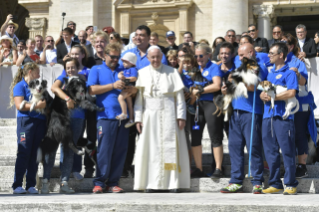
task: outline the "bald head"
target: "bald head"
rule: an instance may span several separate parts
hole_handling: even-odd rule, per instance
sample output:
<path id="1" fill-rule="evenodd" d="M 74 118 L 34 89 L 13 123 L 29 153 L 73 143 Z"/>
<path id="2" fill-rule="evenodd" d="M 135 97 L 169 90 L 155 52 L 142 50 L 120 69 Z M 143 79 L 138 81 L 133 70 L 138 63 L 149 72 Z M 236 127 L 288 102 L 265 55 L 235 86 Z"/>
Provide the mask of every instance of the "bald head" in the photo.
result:
<path id="1" fill-rule="evenodd" d="M 255 53 L 254 46 L 252 44 L 248 43 L 241 45 L 238 50 L 238 55 L 240 60 L 244 59 L 242 58 L 245 57 L 246 57 L 250 59 L 255 59 Z"/>
<path id="2" fill-rule="evenodd" d="M 79 30 L 78 37 L 79 41 L 80 39 L 80 44 L 85 45 L 86 43 L 87 35 L 86 31 L 82 30 L 80 32 Z"/>
<path id="3" fill-rule="evenodd" d="M 161 62 L 162 56 L 163 55 L 159 47 L 155 46 L 151 46 L 148 50 L 147 53 L 147 57 L 152 66 L 156 69 L 160 67 L 161 66 Z"/>

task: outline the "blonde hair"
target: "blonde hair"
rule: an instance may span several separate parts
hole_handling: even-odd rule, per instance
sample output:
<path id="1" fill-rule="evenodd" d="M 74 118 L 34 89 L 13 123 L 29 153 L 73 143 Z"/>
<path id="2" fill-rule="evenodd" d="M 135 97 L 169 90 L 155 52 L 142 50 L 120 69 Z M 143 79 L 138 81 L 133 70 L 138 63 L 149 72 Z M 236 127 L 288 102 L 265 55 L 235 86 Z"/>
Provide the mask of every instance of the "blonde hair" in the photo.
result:
<path id="1" fill-rule="evenodd" d="M 106 54 L 108 54 L 112 51 L 115 51 L 121 53 L 122 49 L 122 45 L 118 43 L 111 43 L 107 45 L 105 51 Z"/>
<path id="2" fill-rule="evenodd" d="M 109 42 L 109 38 L 107 34 L 103 31 L 101 30 L 97 30 L 93 35 L 93 43 L 95 43 L 96 38 L 99 37 L 103 37 L 103 38 L 106 42 L 107 44 Z"/>
<path id="3" fill-rule="evenodd" d="M 203 43 L 209 45 L 210 45 L 208 41 L 209 40 L 203 39 L 202 39 L 197 43 Z"/>
<path id="4" fill-rule="evenodd" d="M 9 108 L 14 106 L 13 88 L 14 88 L 16 84 L 22 80 L 27 74 L 29 70 L 33 71 L 39 68 L 37 64 L 33 62 L 28 62 L 30 63 L 26 63 L 24 66 L 20 66 L 10 86 L 10 103 Z"/>
<path id="5" fill-rule="evenodd" d="M 199 43 L 201 44 L 196 45 L 195 49 L 203 50 L 206 54 L 211 54 L 212 52 L 212 50 L 209 45 L 208 45 L 204 43 Z"/>
<path id="6" fill-rule="evenodd" d="M 170 57 L 176 57 L 177 59 L 177 51 L 175 50 L 169 50 L 166 55 L 166 56 L 169 60 Z"/>

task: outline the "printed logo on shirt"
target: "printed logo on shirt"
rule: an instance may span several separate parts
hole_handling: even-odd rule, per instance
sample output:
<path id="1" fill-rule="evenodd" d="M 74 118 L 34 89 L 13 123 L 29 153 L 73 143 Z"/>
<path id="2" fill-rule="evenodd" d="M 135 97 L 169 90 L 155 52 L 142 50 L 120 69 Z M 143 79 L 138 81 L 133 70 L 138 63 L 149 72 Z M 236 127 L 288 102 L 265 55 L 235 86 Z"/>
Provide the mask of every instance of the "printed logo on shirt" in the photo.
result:
<path id="1" fill-rule="evenodd" d="M 21 143 L 25 143 L 26 141 L 26 139 L 25 132 L 21 132 L 23 133 L 20 133 L 20 141 Z"/>
<path id="2" fill-rule="evenodd" d="M 206 70 L 203 74 L 204 77 L 208 76 L 209 72 L 207 71 Z"/>
<path id="3" fill-rule="evenodd" d="M 99 126 L 98 129 L 98 133 L 100 137 L 102 134 L 102 126 Z"/>
<path id="4" fill-rule="evenodd" d="M 279 79 L 283 76 L 280 74 L 276 76 L 276 79 Z"/>

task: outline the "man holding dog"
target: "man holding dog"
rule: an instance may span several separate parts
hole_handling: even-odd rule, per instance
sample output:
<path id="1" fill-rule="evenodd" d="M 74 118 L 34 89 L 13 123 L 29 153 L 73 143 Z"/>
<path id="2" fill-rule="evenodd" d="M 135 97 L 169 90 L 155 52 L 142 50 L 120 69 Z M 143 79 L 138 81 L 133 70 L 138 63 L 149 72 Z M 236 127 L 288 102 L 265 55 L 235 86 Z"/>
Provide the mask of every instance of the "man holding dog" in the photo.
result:
<path id="1" fill-rule="evenodd" d="M 289 66 L 285 64 L 285 60 L 288 53 L 288 46 L 284 43 L 276 43 L 271 46 L 269 53 L 270 62 L 275 65 L 268 75 L 267 80 L 273 84 L 287 87 L 287 91 L 277 94 L 276 95 L 273 109 L 271 109 L 270 98 L 265 91 L 261 93 L 260 98 L 265 102 L 262 126 L 262 137 L 264 150 L 267 162 L 270 170 L 269 183 L 270 188 L 262 190 L 262 193 L 269 194 L 278 193 L 282 193 L 286 195 L 297 194 L 297 188 L 298 182 L 295 176 L 296 169 L 295 156 L 296 149 L 295 146 L 295 131 L 293 115 L 290 115 L 285 121 L 282 117 L 285 112 L 285 106 L 286 104 L 284 100 L 286 100 L 295 96 L 298 89 L 298 80 L 294 71 L 289 69 Z M 281 149 L 285 169 L 284 182 L 286 188 L 284 192 L 282 182 L 280 178 L 280 166 L 281 162 L 279 148 Z"/>
<path id="2" fill-rule="evenodd" d="M 126 121 L 119 122 L 115 117 L 122 112 L 118 100 L 118 96 L 125 85 L 123 81 L 119 80 L 118 75 L 119 72 L 118 63 L 120 56 L 122 47 L 118 44 L 109 44 L 106 48 L 106 55 L 104 64 L 94 66 L 91 70 L 88 80 L 89 91 L 90 95 L 96 95 L 96 103 L 99 107 L 103 107 L 106 109 L 102 112 L 97 112 L 98 147 L 97 152 L 96 178 L 93 180 L 94 186 L 93 193 L 101 193 L 105 192 L 112 193 L 121 193 L 125 191 L 122 188 L 118 187 L 118 182 L 121 176 L 128 147 L 128 140 L 129 130 L 124 127 Z M 105 184 L 107 185 L 105 189 Z"/>
<path id="3" fill-rule="evenodd" d="M 256 95 L 258 97 L 261 92 L 254 89 L 256 87 L 252 85 L 248 87 L 248 98 L 240 97 L 232 101 L 233 110 L 234 110 L 229 122 L 229 152 L 232 166 L 231 167 L 231 179 L 228 186 L 221 189 L 221 193 L 234 193 L 243 192 L 244 168 L 244 147 L 246 146 L 249 153 L 251 147 L 252 149 L 251 164 L 251 174 L 253 178 L 251 181 L 253 185 L 253 189 L 252 193 L 256 194 L 260 194 L 262 190 L 262 182 L 264 181 L 263 174 L 263 168 L 264 170 L 262 155 L 261 122 L 262 124 L 262 109 L 263 105 L 261 99 L 256 98 L 255 102 L 254 119 L 253 140 L 252 147 L 250 145 L 251 128 L 253 113 L 254 92 L 257 92 Z M 256 54 L 253 44 L 247 43 L 240 46 L 238 50 L 238 55 L 241 62 L 247 58 L 255 60 L 258 64 L 260 69 L 259 77 L 263 80 L 266 79 L 268 72 L 264 64 L 264 62 L 256 58 Z M 221 59 L 222 63 L 221 67 L 226 66 L 228 60 L 224 59 L 224 52 L 227 51 L 226 46 L 222 48 L 225 44 L 222 43 L 219 56 Z M 222 86 L 222 93 L 226 95 L 226 86 Z M 229 64 L 233 62 L 228 62 L 228 67 L 232 67 Z M 242 64 L 238 63 L 236 69 Z M 231 74 L 229 78 L 231 81 Z"/>

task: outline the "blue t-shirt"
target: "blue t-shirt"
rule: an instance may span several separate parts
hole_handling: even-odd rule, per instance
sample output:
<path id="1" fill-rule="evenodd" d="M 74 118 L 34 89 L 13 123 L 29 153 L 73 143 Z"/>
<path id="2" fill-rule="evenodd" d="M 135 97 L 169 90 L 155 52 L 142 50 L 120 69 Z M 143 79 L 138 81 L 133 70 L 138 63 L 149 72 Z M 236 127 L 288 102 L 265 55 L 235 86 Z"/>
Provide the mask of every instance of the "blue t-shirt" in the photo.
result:
<path id="1" fill-rule="evenodd" d="M 183 83 L 185 87 L 190 88 L 192 86 L 193 86 L 194 83 L 192 79 L 191 80 L 191 76 L 189 76 L 187 71 L 186 70 L 182 70 L 182 72 L 183 72 L 181 76 Z"/>
<path id="2" fill-rule="evenodd" d="M 22 80 L 16 84 L 14 88 L 13 89 L 13 97 L 23 96 L 25 101 L 30 101 L 32 98 L 28 85 L 24 79 L 22 77 Z M 46 119 L 45 115 L 42 114 L 35 111 L 29 112 L 31 111 L 22 111 L 18 110 L 17 118 L 18 117 L 29 117 L 36 118 L 44 120 Z"/>
<path id="3" fill-rule="evenodd" d="M 288 65 L 286 65 L 280 69 L 279 70 L 275 70 L 275 64 L 274 66 L 270 73 L 268 74 L 267 79 L 269 81 L 273 84 L 276 85 L 287 86 L 288 91 L 289 90 L 293 89 L 297 91 L 298 91 L 298 82 L 297 77 L 294 71 L 290 70 Z M 273 117 L 278 116 L 282 117 L 286 111 L 285 107 L 286 105 L 285 101 L 275 101 L 274 105 L 274 109 L 268 110 L 271 106 L 271 102 L 270 101 L 265 103 L 264 108 L 264 113 L 263 118 L 269 118 Z M 286 119 L 293 119 L 293 115 L 291 115 Z"/>
<path id="4" fill-rule="evenodd" d="M 90 71 L 90 69 L 86 67 L 85 67 L 79 72 L 77 73 L 80 74 L 84 76 L 85 76 L 85 77 L 87 81 Z M 63 74 L 64 77 L 68 75 L 67 74 L 65 70 L 63 70 L 62 74 L 59 76 L 62 76 Z"/>
<path id="5" fill-rule="evenodd" d="M 97 119 L 116 119 L 116 116 L 122 113 L 122 112 L 118 99 L 118 97 L 121 92 L 121 90 L 115 89 L 112 90 L 104 93 L 96 95 L 96 103 L 99 107 L 103 107 L 106 109 L 105 110 L 101 112 L 97 112 Z M 92 67 L 88 80 L 88 86 L 99 85 L 105 85 L 109 84 L 114 83 L 119 80 L 118 75 L 118 74 L 121 70 L 118 66 L 113 72 L 104 62 L 100 65 L 97 65 Z"/>
<path id="6" fill-rule="evenodd" d="M 137 57 L 136 67 L 138 71 L 139 70 L 149 65 L 150 65 L 150 63 L 147 57 L 147 51 L 146 54 L 142 57 L 140 56 L 140 52 L 137 47 L 130 49 L 126 51 L 121 54 L 121 58 L 126 54 L 124 53 L 130 52 L 134 53 Z M 162 60 L 162 64 L 168 65 L 167 59 L 166 58 L 163 52 Z M 119 62 L 119 67 L 122 71 L 124 68 L 123 63 L 121 59 Z"/>
<path id="7" fill-rule="evenodd" d="M 248 91 L 248 98 L 243 97 L 243 96 L 233 100 L 232 103 L 233 108 L 236 110 L 240 110 L 252 113 L 253 112 L 253 106 L 254 92 L 252 91 Z M 259 77 L 261 80 L 262 81 L 266 79 L 268 74 L 268 71 L 265 65 L 264 66 L 264 61 L 263 61 L 258 58 L 255 59 L 260 67 L 260 70 Z M 257 114 L 262 114 L 262 111 L 263 103 L 259 96 L 260 96 L 261 91 L 260 91 L 256 89 L 255 106 L 255 110 L 254 112 Z M 238 68 L 241 64 L 242 63 L 238 64 L 237 62 L 237 66 L 235 63 L 236 68 Z"/>
<path id="8" fill-rule="evenodd" d="M 77 107 L 76 106 L 73 110 L 72 108 L 71 114 L 71 118 L 74 118 L 85 119 L 85 110 L 81 108 Z M 63 77 L 64 78 L 68 78 L 67 74 L 66 73 L 64 69 L 62 73 L 56 80 L 58 80 L 62 82 L 62 86 L 64 83 Z M 79 74 L 83 75 L 87 78 L 89 74 L 89 70 L 85 67 L 82 71 L 78 72 Z"/>
<path id="9" fill-rule="evenodd" d="M 138 72 L 136 68 L 137 67 L 130 67 L 132 68 L 125 69 L 124 68 L 123 73 L 125 77 L 136 77 L 137 79 L 138 75 Z"/>

